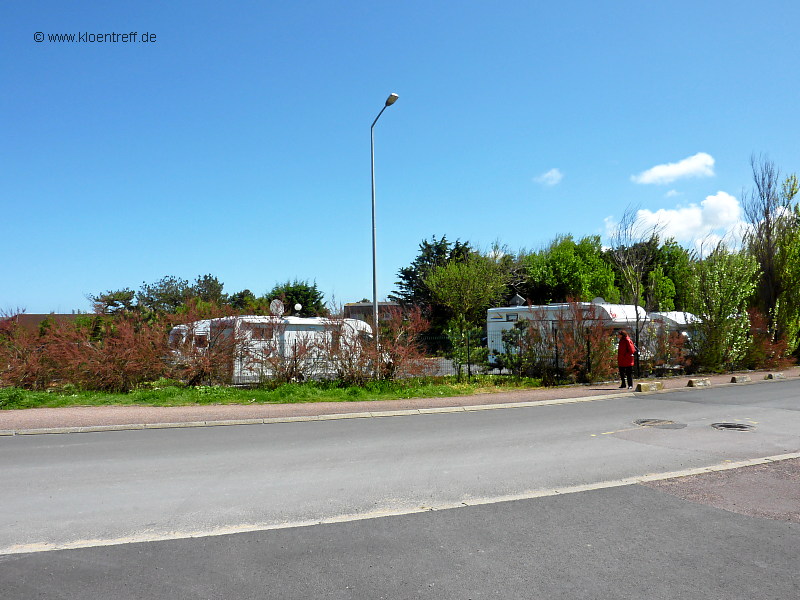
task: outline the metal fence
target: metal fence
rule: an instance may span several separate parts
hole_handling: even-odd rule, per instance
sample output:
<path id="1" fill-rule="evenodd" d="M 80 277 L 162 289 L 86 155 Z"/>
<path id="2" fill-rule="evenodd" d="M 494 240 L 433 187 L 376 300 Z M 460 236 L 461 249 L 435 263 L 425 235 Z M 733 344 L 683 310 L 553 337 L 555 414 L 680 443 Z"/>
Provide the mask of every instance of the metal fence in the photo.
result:
<path id="1" fill-rule="evenodd" d="M 420 336 L 419 341 L 424 351 L 425 375 L 434 376 L 450 376 L 470 378 L 474 375 L 492 374 L 497 375 L 519 375 L 540 376 L 546 371 L 561 377 L 565 368 L 563 353 L 563 348 L 558 344 L 542 344 L 534 350 L 514 343 L 514 340 L 504 339 L 501 334 L 488 335 L 481 333 L 466 332 L 460 336 Z M 587 344 L 582 360 L 591 371 L 592 353 L 591 344 Z M 526 358 L 528 362 L 524 367 L 522 363 Z"/>
<path id="2" fill-rule="evenodd" d="M 424 351 L 425 375 L 465 377 L 486 374 L 547 378 L 554 380 L 569 379 L 576 381 L 590 381 L 612 377 L 616 367 L 616 340 L 611 332 L 597 333 L 588 330 L 577 332 L 573 330 L 561 331 L 554 328 L 545 336 L 510 335 L 506 332 L 487 335 L 479 330 L 468 331 L 456 336 L 423 336 L 418 340 Z"/>

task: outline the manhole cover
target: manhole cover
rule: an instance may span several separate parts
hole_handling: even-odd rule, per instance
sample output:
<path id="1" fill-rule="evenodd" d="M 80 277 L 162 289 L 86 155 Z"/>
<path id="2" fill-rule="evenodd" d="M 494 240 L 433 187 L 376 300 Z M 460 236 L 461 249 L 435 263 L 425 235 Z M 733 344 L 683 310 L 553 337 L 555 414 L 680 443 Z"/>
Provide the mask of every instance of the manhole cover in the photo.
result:
<path id="1" fill-rule="evenodd" d="M 645 427 L 652 427 L 662 429 L 681 429 L 686 427 L 686 424 L 677 423 L 671 420 L 659 419 L 639 419 L 634 422 L 634 424 Z"/>
<path id="2" fill-rule="evenodd" d="M 739 423 L 722 422 L 718 423 L 712 423 L 711 426 L 716 429 L 722 430 L 743 431 L 751 431 L 755 429 L 754 425 Z"/>

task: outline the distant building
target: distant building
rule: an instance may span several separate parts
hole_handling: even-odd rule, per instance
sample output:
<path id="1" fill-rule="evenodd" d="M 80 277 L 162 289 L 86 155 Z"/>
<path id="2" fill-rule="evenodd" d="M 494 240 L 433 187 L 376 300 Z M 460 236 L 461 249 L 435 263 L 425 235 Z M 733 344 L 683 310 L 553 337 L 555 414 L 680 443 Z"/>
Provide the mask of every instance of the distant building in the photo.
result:
<path id="1" fill-rule="evenodd" d="M 348 303 L 344 305 L 344 318 L 351 318 L 369 322 L 373 321 L 374 310 L 374 306 L 372 302 L 358 302 L 354 303 Z M 378 312 L 380 321 L 384 321 L 389 318 L 393 310 L 400 310 L 400 303 L 392 301 L 386 301 L 382 302 L 378 302 Z"/>
<path id="2" fill-rule="evenodd" d="M 86 313 L 64 314 L 58 314 L 54 313 L 44 314 L 27 314 L 24 313 L 8 317 L 8 319 L 14 321 L 23 329 L 33 332 L 39 331 L 40 326 L 46 320 L 50 320 L 57 323 L 74 323 L 80 317 L 85 317 Z"/>

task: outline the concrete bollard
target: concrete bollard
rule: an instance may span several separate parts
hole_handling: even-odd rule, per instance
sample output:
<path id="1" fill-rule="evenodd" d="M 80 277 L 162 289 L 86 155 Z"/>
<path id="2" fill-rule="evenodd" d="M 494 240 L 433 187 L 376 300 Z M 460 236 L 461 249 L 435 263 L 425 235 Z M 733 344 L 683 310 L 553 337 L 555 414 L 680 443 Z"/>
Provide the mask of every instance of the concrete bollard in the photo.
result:
<path id="1" fill-rule="evenodd" d="M 731 383 L 737 383 L 750 382 L 751 380 L 750 376 L 746 375 L 736 375 L 738 376 L 733 376 L 731 379 Z"/>
<path id="2" fill-rule="evenodd" d="M 710 378 L 692 378 L 688 380 L 687 387 L 707 387 L 711 385 Z"/>
<path id="3" fill-rule="evenodd" d="M 765 375 L 764 379 L 767 380 L 781 379 L 785 379 L 785 375 L 782 373 L 770 373 Z"/>
<path id="4" fill-rule="evenodd" d="M 659 381 L 654 381 L 656 382 L 639 383 L 636 385 L 635 392 L 653 392 L 663 390 L 663 382 Z"/>

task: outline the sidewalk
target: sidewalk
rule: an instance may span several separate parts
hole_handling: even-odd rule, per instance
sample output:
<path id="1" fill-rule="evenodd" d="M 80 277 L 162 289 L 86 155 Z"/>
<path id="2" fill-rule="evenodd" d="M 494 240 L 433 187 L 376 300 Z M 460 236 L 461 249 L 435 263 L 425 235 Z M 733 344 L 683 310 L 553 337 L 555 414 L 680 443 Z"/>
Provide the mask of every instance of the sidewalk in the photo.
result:
<path id="1" fill-rule="evenodd" d="M 611 397 L 634 396 L 638 393 L 618 389 L 617 381 L 598 384 L 579 385 L 442 398 L 421 398 L 368 402 L 334 402 L 291 404 L 215 405 L 168 407 L 130 406 L 41 408 L 0 411 L 0 435 L 15 435 L 39 433 L 60 433 L 155 427 L 209 426 L 345 418 L 364 418 L 430 412 L 470 410 L 510 407 L 528 403 L 590 400 Z M 688 377 L 682 376 L 643 380 L 641 382 L 661 381 L 665 391 L 647 393 L 663 393 L 673 390 L 686 388 L 690 378 L 707 378 L 712 386 L 731 385 L 770 384 L 765 378 L 768 371 L 738 373 L 749 375 L 753 383 L 730 383 L 733 374 Z M 800 365 L 780 371 L 787 379 L 800 376 Z"/>

